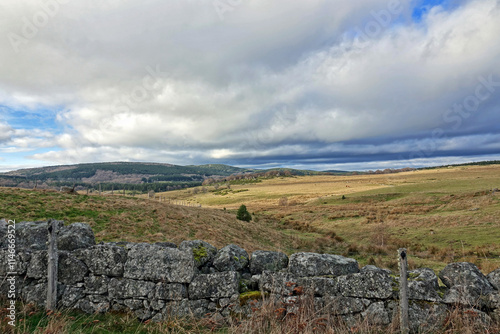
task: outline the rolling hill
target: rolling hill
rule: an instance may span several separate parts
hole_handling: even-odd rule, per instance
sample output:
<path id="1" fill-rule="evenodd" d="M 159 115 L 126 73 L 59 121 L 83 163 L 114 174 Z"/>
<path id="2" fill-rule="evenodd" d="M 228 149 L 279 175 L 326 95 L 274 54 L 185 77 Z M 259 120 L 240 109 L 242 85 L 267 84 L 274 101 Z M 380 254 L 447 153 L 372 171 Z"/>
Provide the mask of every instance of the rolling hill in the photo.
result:
<path id="1" fill-rule="evenodd" d="M 91 163 L 42 167 L 38 168 L 22 169 L 0 174 L 0 186 L 11 187 L 49 189 L 57 189 L 63 186 L 70 187 L 75 186 L 77 190 L 96 190 L 100 189 L 104 191 L 121 190 L 137 193 L 142 193 L 152 190 L 157 192 L 175 190 L 202 185 L 203 181 L 209 178 L 216 180 L 228 182 L 225 178 L 230 176 L 269 173 L 268 178 L 283 174 L 290 175 L 313 175 L 322 174 L 322 172 L 284 168 L 277 168 L 265 170 L 242 168 L 221 164 L 189 165 L 183 166 L 164 163 L 136 162 L 107 162 L 105 163 Z"/>

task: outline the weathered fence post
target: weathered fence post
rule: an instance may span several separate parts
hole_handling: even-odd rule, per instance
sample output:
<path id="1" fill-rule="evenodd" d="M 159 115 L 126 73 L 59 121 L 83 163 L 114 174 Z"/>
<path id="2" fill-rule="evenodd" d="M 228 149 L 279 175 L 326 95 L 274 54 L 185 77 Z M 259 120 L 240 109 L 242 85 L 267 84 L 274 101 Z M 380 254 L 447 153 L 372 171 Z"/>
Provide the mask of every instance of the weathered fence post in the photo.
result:
<path id="1" fill-rule="evenodd" d="M 48 221 L 48 276 L 47 291 L 46 310 L 55 310 L 57 306 L 57 284 L 58 262 L 57 233 L 57 221 L 52 219 Z"/>
<path id="2" fill-rule="evenodd" d="M 409 310 L 408 301 L 408 293 L 407 270 L 407 253 L 405 248 L 400 248 L 402 249 L 398 249 L 398 261 L 400 273 L 399 288 L 399 298 L 400 306 L 399 304 L 400 318 L 400 325 L 402 334 L 409 334 L 409 325 L 408 314 Z"/>

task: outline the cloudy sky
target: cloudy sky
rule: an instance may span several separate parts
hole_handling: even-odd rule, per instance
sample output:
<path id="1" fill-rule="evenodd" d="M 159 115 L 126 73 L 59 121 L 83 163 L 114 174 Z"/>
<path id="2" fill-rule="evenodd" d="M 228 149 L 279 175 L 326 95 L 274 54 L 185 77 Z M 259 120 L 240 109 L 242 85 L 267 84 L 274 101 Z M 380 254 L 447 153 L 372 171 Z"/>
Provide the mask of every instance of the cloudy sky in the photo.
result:
<path id="1" fill-rule="evenodd" d="M 1 0 L 0 8 L 0 172 L 23 167 L 106 161 L 147 161 L 183 164 L 221 163 L 264 168 L 278 166 L 315 169 L 369 169 L 429 165 L 500 159 L 500 0 L 120 0 Z"/>

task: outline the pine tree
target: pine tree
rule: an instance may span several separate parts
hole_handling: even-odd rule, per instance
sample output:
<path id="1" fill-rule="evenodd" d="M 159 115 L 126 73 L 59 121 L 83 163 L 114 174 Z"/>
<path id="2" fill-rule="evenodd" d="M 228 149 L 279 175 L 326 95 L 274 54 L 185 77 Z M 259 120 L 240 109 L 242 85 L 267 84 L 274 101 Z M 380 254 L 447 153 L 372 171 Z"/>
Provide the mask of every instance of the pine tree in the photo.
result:
<path id="1" fill-rule="evenodd" d="M 248 212 L 246 206 L 242 204 L 239 208 L 236 215 L 236 218 L 243 221 L 247 221 L 248 222 L 252 220 L 251 214 Z"/>

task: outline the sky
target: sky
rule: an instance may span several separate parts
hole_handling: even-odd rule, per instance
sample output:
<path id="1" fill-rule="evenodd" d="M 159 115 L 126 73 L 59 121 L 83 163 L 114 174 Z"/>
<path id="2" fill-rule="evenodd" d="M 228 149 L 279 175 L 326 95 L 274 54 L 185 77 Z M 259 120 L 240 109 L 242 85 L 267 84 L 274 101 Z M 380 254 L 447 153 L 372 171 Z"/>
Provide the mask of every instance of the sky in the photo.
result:
<path id="1" fill-rule="evenodd" d="M 0 172 L 30 167 L 93 162 L 126 161 L 161 162 L 181 165 L 215 163 L 258 168 L 285 167 L 321 170 L 360 170 L 427 166 L 500 159 L 500 0 L 183 0 L 1 0 L 0 8 Z"/>

